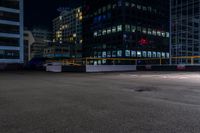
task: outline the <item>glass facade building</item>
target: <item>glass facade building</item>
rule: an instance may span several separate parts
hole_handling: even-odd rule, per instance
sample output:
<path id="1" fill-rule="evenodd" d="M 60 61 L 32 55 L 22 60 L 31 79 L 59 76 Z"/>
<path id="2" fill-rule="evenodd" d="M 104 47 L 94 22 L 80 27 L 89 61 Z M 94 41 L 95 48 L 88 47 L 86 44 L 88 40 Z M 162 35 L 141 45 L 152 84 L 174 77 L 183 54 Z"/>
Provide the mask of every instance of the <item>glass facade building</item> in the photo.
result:
<path id="1" fill-rule="evenodd" d="M 23 63 L 23 57 L 24 59 L 23 52 L 23 42 L 24 44 L 23 35 L 23 0 L 1 0 L 0 3 L 0 64 L 9 63 Z"/>
<path id="2" fill-rule="evenodd" d="M 181 58 L 173 58 L 172 61 L 173 64 L 189 64 L 191 63 L 191 59 L 184 58 L 184 57 L 193 56 L 200 56 L 200 0 L 171 0 L 171 34 L 172 32 L 171 41 L 171 53 L 172 57 L 183 57 Z M 195 58 L 194 63 L 198 64 L 200 63 L 200 59 L 196 59 Z"/>
<path id="3" fill-rule="evenodd" d="M 85 0 L 83 10 L 83 45 L 84 49 L 83 51 L 84 57 L 107 58 L 169 58 L 169 7 L 169 1 L 151 0 L 97 0 L 93 1 L 89 0 Z M 99 64 L 103 64 L 103 62 L 99 62 Z"/>

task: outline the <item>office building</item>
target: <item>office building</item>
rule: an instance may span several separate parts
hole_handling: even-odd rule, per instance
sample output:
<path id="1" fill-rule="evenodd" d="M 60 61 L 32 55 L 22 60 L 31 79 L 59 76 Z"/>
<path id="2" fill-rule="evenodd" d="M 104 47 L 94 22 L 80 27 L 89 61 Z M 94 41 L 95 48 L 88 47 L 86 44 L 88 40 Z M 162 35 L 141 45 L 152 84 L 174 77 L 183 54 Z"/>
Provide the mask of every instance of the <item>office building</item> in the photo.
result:
<path id="1" fill-rule="evenodd" d="M 65 49 L 67 49 L 65 55 L 69 55 L 66 57 L 71 58 L 78 58 L 82 57 L 82 17 L 82 9 L 81 7 L 77 7 L 75 8 L 69 8 L 63 9 L 58 17 L 53 20 L 53 42 L 61 47 L 62 47 Z"/>
<path id="2" fill-rule="evenodd" d="M 10 64 L 20 64 L 24 62 L 24 55 L 23 49 L 24 51 L 23 28 L 23 0 L 1 0 L 0 3 L 0 63 L 1 65 Z"/>
<path id="3" fill-rule="evenodd" d="M 200 0 L 171 0 L 171 34 L 171 47 L 172 63 L 175 64 L 199 64 L 200 62 L 200 58 L 197 58 L 193 60 L 192 61 L 190 57 L 195 56 L 200 56 Z"/>
<path id="4" fill-rule="evenodd" d="M 138 59 L 145 58 L 149 59 L 156 58 L 169 58 L 169 1 L 151 0 L 97 0 L 93 1 L 89 0 L 85 0 L 83 10 L 83 44 L 84 48 L 83 49 L 84 57 L 107 58 L 133 58 Z M 99 60 L 94 64 L 106 64 L 106 60 Z"/>

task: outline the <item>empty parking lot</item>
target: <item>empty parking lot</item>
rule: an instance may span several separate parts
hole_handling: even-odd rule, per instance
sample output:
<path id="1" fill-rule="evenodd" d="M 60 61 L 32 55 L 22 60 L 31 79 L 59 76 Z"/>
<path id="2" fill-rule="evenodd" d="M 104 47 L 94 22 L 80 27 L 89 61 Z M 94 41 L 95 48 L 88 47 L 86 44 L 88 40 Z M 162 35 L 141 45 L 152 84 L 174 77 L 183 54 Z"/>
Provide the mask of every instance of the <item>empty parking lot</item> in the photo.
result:
<path id="1" fill-rule="evenodd" d="M 105 73 L 56 73 L 34 72 L 0 72 L 0 133 L 200 133 L 200 73 L 166 72 L 149 72 Z"/>

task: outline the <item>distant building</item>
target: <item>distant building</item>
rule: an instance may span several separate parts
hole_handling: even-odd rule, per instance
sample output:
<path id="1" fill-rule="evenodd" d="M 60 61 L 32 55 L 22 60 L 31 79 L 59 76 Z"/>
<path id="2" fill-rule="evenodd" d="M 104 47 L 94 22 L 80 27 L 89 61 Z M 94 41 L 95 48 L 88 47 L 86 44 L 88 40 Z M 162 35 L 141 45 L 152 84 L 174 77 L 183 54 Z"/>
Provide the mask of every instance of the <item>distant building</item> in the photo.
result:
<path id="1" fill-rule="evenodd" d="M 1 0 L 0 3 L 0 64 L 20 64 L 24 62 L 24 54 L 23 50 L 24 50 L 23 31 L 23 0 Z"/>
<path id="2" fill-rule="evenodd" d="M 170 0 L 171 2 L 171 34 L 172 32 L 171 41 L 171 53 L 172 57 L 182 57 L 180 58 L 173 58 L 172 61 L 173 64 L 192 64 L 190 63 L 198 64 L 200 63 L 200 59 L 196 59 L 192 60 L 188 58 L 184 58 L 184 57 L 193 56 L 200 56 L 200 0 Z"/>
<path id="3" fill-rule="evenodd" d="M 45 58 L 58 59 L 66 59 L 70 57 L 69 51 L 67 50 L 69 50 L 67 46 L 63 45 L 59 45 L 53 44 L 51 46 L 47 46 L 44 50 L 44 56 Z"/>
<path id="4" fill-rule="evenodd" d="M 31 54 L 31 46 L 35 41 L 34 37 L 33 36 L 31 31 L 24 31 L 24 64 L 26 64 L 32 59 Z"/>
<path id="5" fill-rule="evenodd" d="M 36 28 L 32 30 L 31 31 L 32 35 L 34 39 L 34 41 L 31 45 L 30 54 L 31 52 L 30 56 L 31 60 L 33 58 L 42 58 L 43 56 L 44 50 L 48 45 L 48 44 L 52 42 L 52 33 L 47 30 L 39 29 L 40 28 Z"/>
<path id="6" fill-rule="evenodd" d="M 82 8 L 80 7 L 76 7 L 78 8 L 67 8 L 64 10 L 62 10 L 59 16 L 53 20 L 53 41 L 55 44 L 59 44 L 59 47 L 64 47 L 62 48 L 66 49 L 67 53 L 64 54 L 68 56 L 68 58 L 78 58 L 82 57 L 82 17 Z"/>
<path id="7" fill-rule="evenodd" d="M 148 59 L 153 58 L 169 58 L 169 2 L 166 0 L 102 0 L 84 0 L 83 15 L 83 49 L 84 57 L 107 58 L 134 58 L 139 59 L 144 58 Z M 106 61 L 96 60 L 94 64 L 106 64 Z"/>

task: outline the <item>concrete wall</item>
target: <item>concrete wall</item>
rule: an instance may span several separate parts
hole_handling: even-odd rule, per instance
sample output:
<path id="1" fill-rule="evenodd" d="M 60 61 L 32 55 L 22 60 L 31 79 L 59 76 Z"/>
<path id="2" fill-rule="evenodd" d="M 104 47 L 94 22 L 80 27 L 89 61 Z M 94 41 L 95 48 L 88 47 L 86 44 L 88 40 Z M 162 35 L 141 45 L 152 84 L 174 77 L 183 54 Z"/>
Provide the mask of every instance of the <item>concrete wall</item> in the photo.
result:
<path id="1" fill-rule="evenodd" d="M 136 66 L 134 65 L 86 65 L 86 72 L 110 72 L 125 71 L 136 71 Z"/>

